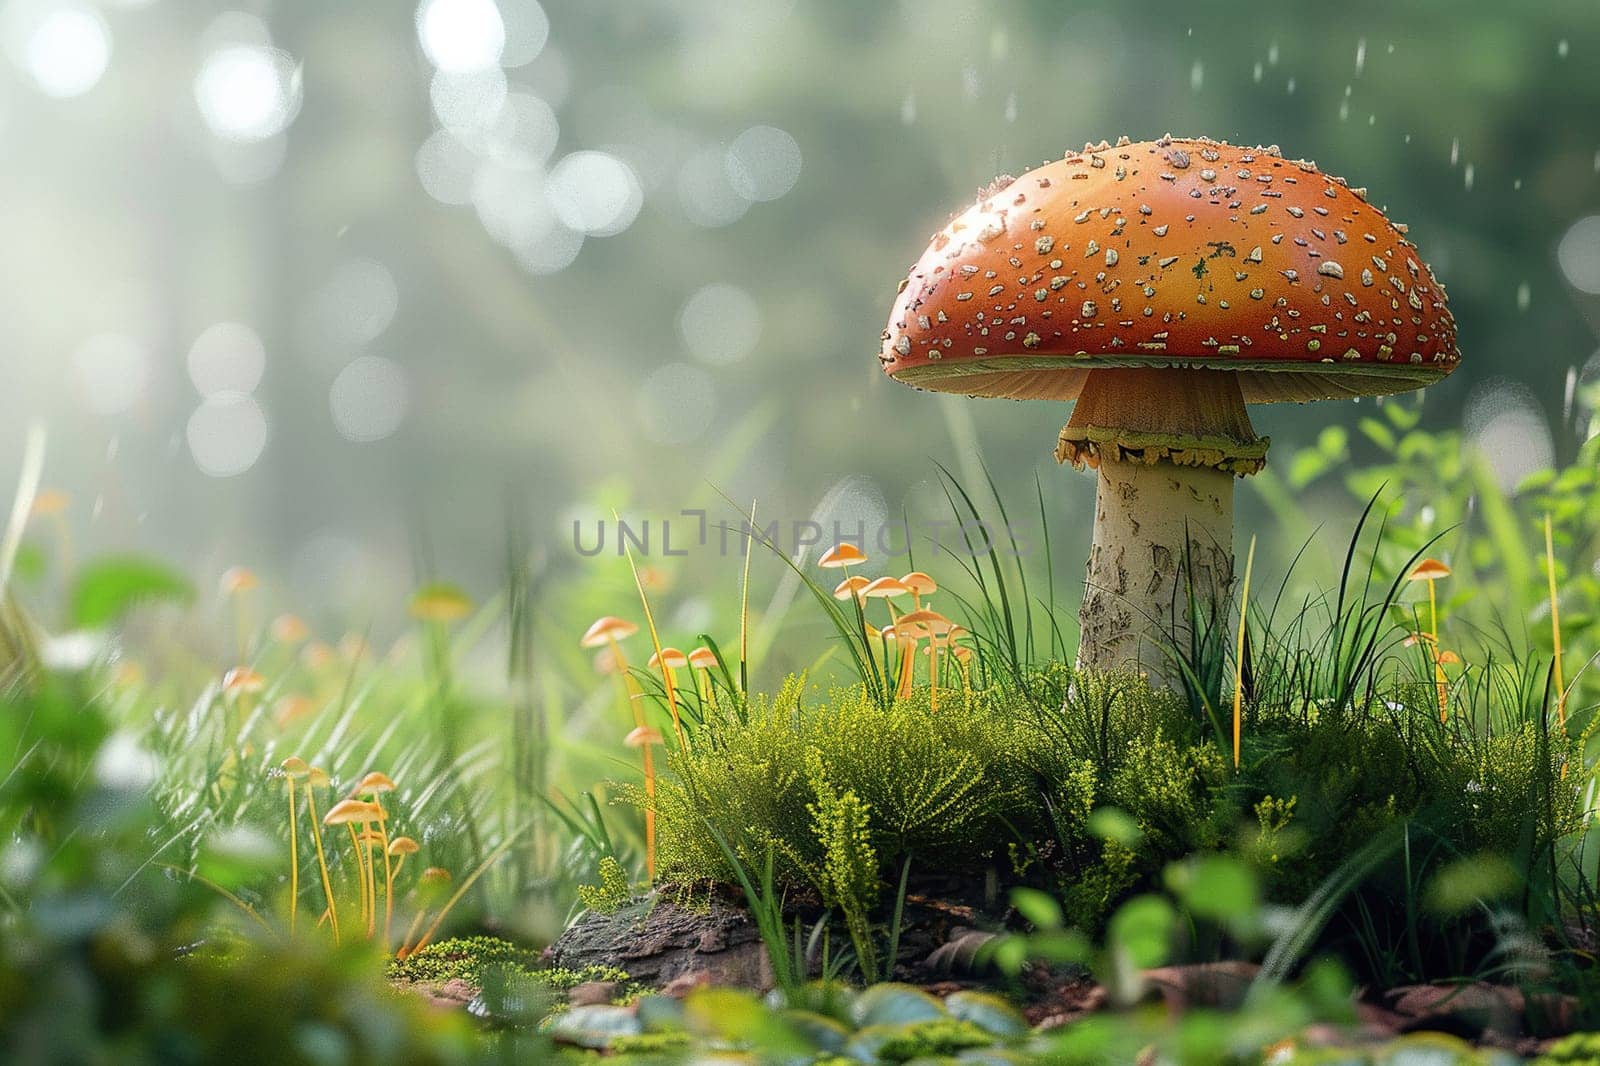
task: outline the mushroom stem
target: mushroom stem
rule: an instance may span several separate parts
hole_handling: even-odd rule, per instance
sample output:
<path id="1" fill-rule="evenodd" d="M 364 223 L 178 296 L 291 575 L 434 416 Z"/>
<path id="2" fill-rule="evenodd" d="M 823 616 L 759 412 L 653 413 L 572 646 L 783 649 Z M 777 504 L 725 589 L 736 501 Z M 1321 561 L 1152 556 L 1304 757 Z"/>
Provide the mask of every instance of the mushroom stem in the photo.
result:
<path id="1" fill-rule="evenodd" d="M 1080 622 L 1079 667 L 1103 671 L 1128 670 L 1148 673 L 1153 684 L 1174 688 L 1181 686 L 1181 673 L 1169 652 L 1188 643 L 1195 627 L 1218 627 L 1233 578 L 1232 525 L 1234 479 L 1262 468 L 1269 443 L 1253 434 L 1236 375 L 1227 372 L 1170 368 L 1092 370 L 1057 447 L 1057 460 L 1099 468 L 1095 524 Z M 1190 592 L 1200 617 L 1191 617 Z"/>
<path id="2" fill-rule="evenodd" d="M 318 817 L 312 783 L 308 780 L 305 785 L 307 804 L 323 890 L 326 901 L 330 927 L 337 947 L 340 939 L 335 900 L 325 856 L 321 831 L 321 823 Z"/>
<path id="3" fill-rule="evenodd" d="M 295 796 L 296 782 L 292 776 L 286 775 L 288 812 L 290 863 L 290 932 L 292 937 L 296 931 L 298 896 L 298 866 L 296 814 Z"/>

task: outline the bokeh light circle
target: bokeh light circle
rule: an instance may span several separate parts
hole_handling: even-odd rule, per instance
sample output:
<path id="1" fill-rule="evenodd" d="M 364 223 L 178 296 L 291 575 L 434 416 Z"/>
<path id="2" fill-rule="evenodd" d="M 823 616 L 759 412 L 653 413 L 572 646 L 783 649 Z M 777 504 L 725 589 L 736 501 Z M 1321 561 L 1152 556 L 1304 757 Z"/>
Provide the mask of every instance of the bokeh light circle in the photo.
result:
<path id="1" fill-rule="evenodd" d="M 1600 295 L 1600 215 L 1591 215 L 1579 219 L 1570 226 L 1560 240 L 1557 250 L 1558 262 L 1564 276 L 1578 290 L 1591 295 Z"/>
<path id="2" fill-rule="evenodd" d="M 787 194 L 798 181 L 802 166 L 802 157 L 798 143 L 786 131 L 770 126 L 754 126 L 740 133 L 728 148 L 725 157 L 725 169 L 729 184 L 742 197 L 751 201 L 763 202 L 775 200 Z"/>
<path id="3" fill-rule="evenodd" d="M 213 51 L 203 62 L 194 82 L 194 96 L 204 121 L 213 134 L 223 139 L 248 142 L 265 140 L 285 130 L 298 112 L 301 100 L 301 79 L 293 59 L 282 51 L 257 44 L 232 44 Z"/>
<path id="4" fill-rule="evenodd" d="M 685 347 L 698 361 L 713 365 L 728 365 L 744 360 L 754 348 L 761 333 L 761 314 L 756 302 L 747 291 L 735 284 L 713 283 L 700 288 L 688 298 L 679 314 L 678 328 Z"/>
<path id="5" fill-rule="evenodd" d="M 263 376 L 266 356 L 264 344 L 254 329 L 242 323 L 225 321 L 213 324 L 200 334 L 191 346 L 187 356 L 187 367 L 190 378 L 197 391 L 205 397 L 228 392 L 247 394 L 255 390 Z"/>
<path id="6" fill-rule="evenodd" d="M 186 426 L 186 438 L 191 455 L 197 467 L 208 476 L 220 478 L 236 476 L 249 470 L 260 458 L 267 443 L 267 421 L 261 406 L 249 395 L 233 392 L 223 392 L 207 397 L 192 413 Z"/>
<path id="7" fill-rule="evenodd" d="M 400 427 L 408 410 L 410 389 L 408 376 L 404 368 L 392 361 L 378 356 L 364 355 L 350 362 L 336 377 L 330 389 L 329 402 L 335 428 L 347 440 L 360 443 L 379 441 L 393 435 Z"/>
<path id="8" fill-rule="evenodd" d="M 73 354 L 72 363 L 80 384 L 85 404 L 97 414 L 113 415 L 128 411 L 144 396 L 150 376 L 150 354 L 144 345 L 131 337 L 115 333 L 105 333 L 88 338 Z"/>
<path id="9" fill-rule="evenodd" d="M 417 11 L 416 21 L 419 43 L 430 62 L 439 70 L 458 72 L 479 70 L 499 64 L 506 46 L 506 26 L 494 0 L 423 0 Z"/>
<path id="10" fill-rule="evenodd" d="M 617 157 L 605 152 L 586 150 L 569 154 L 556 163 L 549 174 L 546 192 L 555 217 L 569 229 L 592 236 L 613 236 L 626 230 L 638 216 L 643 200 L 639 182 L 630 167 Z"/>
<path id="11" fill-rule="evenodd" d="M 717 408 L 713 380 L 704 370 L 686 363 L 674 362 L 659 367 L 646 376 L 639 386 L 636 398 L 641 427 L 646 437 L 658 443 L 667 445 L 688 443 L 706 432 Z"/>
<path id="12" fill-rule="evenodd" d="M 27 5 L 22 17 L 29 23 L 23 48 L 23 66 L 39 90 L 49 96 L 65 99 L 83 95 L 98 84 L 108 67 L 112 48 L 111 31 L 106 21 L 95 8 L 79 3 L 62 3 L 50 5 Z"/>

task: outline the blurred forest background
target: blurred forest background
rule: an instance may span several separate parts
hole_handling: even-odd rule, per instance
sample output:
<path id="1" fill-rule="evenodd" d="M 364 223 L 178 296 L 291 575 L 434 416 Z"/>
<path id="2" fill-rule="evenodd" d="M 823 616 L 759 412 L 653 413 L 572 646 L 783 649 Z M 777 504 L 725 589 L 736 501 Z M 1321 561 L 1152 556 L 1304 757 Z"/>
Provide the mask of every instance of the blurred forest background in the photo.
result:
<path id="1" fill-rule="evenodd" d="M 719 491 L 776 519 L 858 522 L 941 511 L 934 460 L 971 479 L 986 465 L 1005 492 L 1030 505 L 1036 472 L 1047 488 L 1063 594 L 1075 603 L 1094 483 L 1049 459 L 1064 408 L 922 395 L 883 379 L 874 354 L 895 286 L 934 230 L 998 172 L 1018 173 L 1087 140 L 1196 134 L 1280 146 L 1360 185 L 1402 222 L 1447 286 L 1460 329 L 1464 368 L 1422 398 L 1424 427 L 1462 429 L 1507 483 L 1570 456 L 1591 430 L 1583 385 L 1600 371 L 1600 10 L 1592 0 L 1236 5 L 1177 3 L 773 0 L 424 0 L 213 4 L 199 0 L 8 0 L 0 9 L 0 224 L 6 237 L 0 291 L 0 461 L 14 471 L 29 421 L 50 429 L 46 488 L 63 490 L 74 552 L 132 548 L 177 560 L 203 581 L 239 563 L 262 573 L 281 600 L 322 623 L 399 628 L 408 591 L 421 577 L 446 576 L 481 597 L 503 584 L 511 530 L 549 577 L 602 567 L 621 596 L 626 572 L 574 553 L 572 525 L 620 511 L 640 521 L 699 506 L 733 519 Z M 722 627 L 739 568 L 713 551 L 657 562 L 683 628 Z M 1280 459 L 1333 423 L 1354 424 L 1372 403 L 1255 410 Z M 1266 526 L 1266 512 L 1246 486 L 1240 500 L 1241 539 Z M 1343 492 L 1306 492 L 1303 507 L 1348 508 Z"/>

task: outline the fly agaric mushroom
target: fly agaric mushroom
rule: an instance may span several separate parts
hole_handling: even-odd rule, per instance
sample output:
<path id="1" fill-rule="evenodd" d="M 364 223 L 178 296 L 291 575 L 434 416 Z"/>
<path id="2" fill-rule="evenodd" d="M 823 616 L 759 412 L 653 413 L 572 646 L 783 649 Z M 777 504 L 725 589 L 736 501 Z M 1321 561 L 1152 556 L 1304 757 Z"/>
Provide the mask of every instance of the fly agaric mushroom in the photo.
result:
<path id="1" fill-rule="evenodd" d="M 1441 379 L 1459 364 L 1454 323 L 1441 287 L 1398 226 L 1366 201 L 1365 191 L 1323 174 L 1309 161 L 1284 159 L 1277 148 L 1242 148 L 1207 139 L 1167 138 L 1151 142 L 1088 145 L 1016 178 L 1000 177 L 935 237 L 900 288 L 878 356 L 889 377 L 920 388 L 982 396 L 1077 402 L 1055 450 L 1059 461 L 1098 469 L 1096 515 L 1081 620 L 1080 665 L 1101 669 L 1164 667 L 1161 642 L 1180 627 L 1213 622 L 1232 582 L 1233 479 L 1262 469 L 1269 442 L 1253 433 L 1245 403 L 1308 401 L 1410 391 Z M 1187 586 L 1212 618 L 1182 618 Z"/>

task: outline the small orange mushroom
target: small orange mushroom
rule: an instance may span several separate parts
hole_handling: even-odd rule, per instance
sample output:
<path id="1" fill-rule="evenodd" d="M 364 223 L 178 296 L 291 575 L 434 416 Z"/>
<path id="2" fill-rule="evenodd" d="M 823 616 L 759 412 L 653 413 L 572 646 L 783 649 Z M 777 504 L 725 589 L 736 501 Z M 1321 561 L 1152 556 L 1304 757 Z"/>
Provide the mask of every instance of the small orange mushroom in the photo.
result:
<path id="1" fill-rule="evenodd" d="M 921 571 L 911 571 L 901 577 L 900 581 L 910 589 L 914 598 L 914 606 L 919 609 L 922 605 L 922 598 L 938 591 L 938 585 L 931 576 Z"/>
<path id="2" fill-rule="evenodd" d="M 823 552 L 816 564 L 822 568 L 845 568 L 866 563 L 868 558 L 860 548 L 850 542 L 840 542 Z"/>

